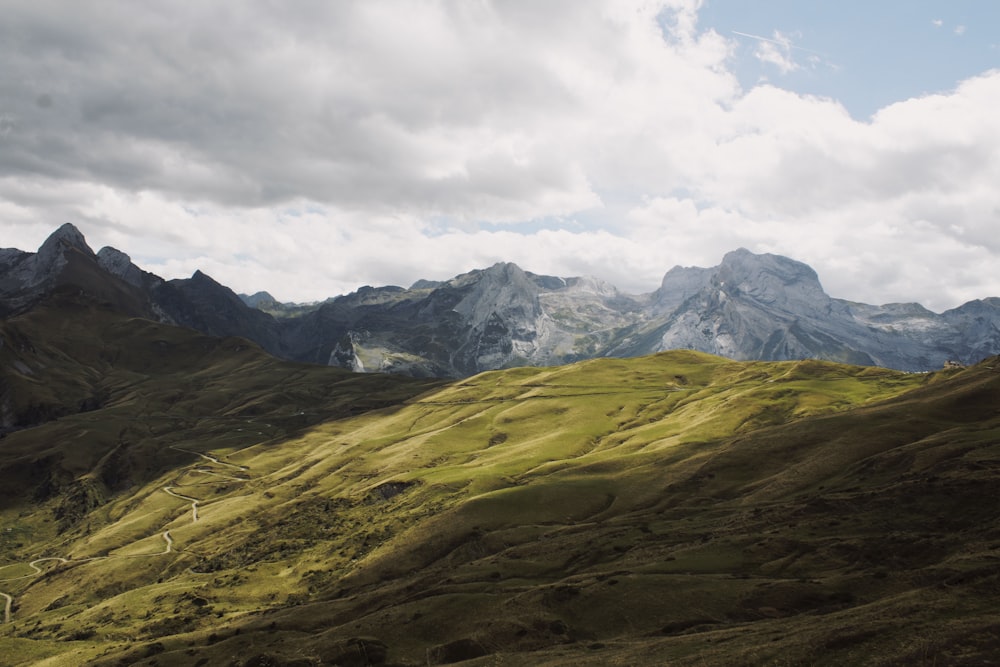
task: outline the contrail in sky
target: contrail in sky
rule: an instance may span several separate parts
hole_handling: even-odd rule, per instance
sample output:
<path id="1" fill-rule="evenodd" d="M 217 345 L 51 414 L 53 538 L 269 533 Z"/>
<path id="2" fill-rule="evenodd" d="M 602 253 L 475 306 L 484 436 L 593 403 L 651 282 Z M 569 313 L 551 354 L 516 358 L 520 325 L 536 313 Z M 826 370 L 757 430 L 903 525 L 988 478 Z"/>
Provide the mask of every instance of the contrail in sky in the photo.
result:
<path id="1" fill-rule="evenodd" d="M 789 40 L 781 40 L 743 32 L 732 30 L 731 33 L 741 36 L 777 45 L 788 48 L 806 52 L 825 57 L 826 54 L 802 47 L 796 45 Z"/>

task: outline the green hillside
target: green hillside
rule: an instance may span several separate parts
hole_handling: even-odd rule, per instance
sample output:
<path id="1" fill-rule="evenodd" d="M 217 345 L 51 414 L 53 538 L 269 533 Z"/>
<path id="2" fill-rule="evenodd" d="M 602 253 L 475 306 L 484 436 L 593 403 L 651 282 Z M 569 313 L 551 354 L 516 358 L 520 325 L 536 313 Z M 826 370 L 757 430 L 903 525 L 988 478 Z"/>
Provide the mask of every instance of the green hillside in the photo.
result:
<path id="1" fill-rule="evenodd" d="M 9 622 L 0 625 L 0 654 L 12 665 L 332 665 L 465 663 L 470 665 L 969 664 L 1000 652 L 1000 527 L 997 486 L 1000 463 L 1000 360 L 937 374 L 909 374 L 822 362 L 743 363 L 682 351 L 635 359 L 601 359 L 568 366 L 491 372 L 446 385 L 278 363 L 244 341 L 212 339 L 79 305 L 64 331 L 52 333 L 67 303 L 5 323 L 3 357 L 11 412 L 61 418 L 8 434 L 0 443 L 3 479 L 0 590 L 13 598 Z"/>

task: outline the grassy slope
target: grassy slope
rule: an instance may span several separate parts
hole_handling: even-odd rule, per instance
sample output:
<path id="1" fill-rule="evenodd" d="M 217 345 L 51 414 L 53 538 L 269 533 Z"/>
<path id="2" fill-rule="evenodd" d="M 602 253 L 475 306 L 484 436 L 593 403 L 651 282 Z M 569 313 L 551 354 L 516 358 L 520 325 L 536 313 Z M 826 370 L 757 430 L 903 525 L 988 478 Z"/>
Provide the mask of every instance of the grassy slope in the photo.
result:
<path id="1" fill-rule="evenodd" d="M 923 376 L 825 363 L 737 363 L 695 353 L 674 352 L 641 359 L 592 361 L 565 367 L 491 372 L 449 385 L 399 404 L 294 430 L 240 434 L 236 420 L 203 427 L 253 401 L 277 416 L 286 404 L 305 405 L 317 397 L 242 385 L 216 377 L 190 405 L 161 407 L 165 421 L 201 409 L 184 447 L 224 455 L 226 465 L 187 455 L 155 479 L 117 494 L 62 536 L 43 526 L 46 509 L 18 508 L 21 546 L 9 554 L 0 578 L 29 577 L 0 584 L 17 599 L 13 623 L 0 628 L 0 645 L 16 664 L 74 665 L 88 659 L 99 664 L 228 664 L 232 657 L 269 656 L 270 664 L 428 663 L 492 654 L 469 664 L 756 664 L 957 664 L 1000 648 L 1000 625 L 995 620 L 1000 532 L 996 516 L 1000 375 L 989 363 L 964 371 Z M 88 413 L 55 422 L 80 434 L 108 421 L 106 414 Z M 38 563 L 47 573 L 33 577 L 29 559 L 72 554 L 77 563 Z M 175 493 L 199 499 L 199 520 L 193 523 L 190 502 L 163 492 L 169 484 Z M 367 399 L 349 390 L 341 394 L 341 407 Z M 116 387 L 107 407 L 131 394 Z M 177 551 L 163 553 L 168 528 Z"/>

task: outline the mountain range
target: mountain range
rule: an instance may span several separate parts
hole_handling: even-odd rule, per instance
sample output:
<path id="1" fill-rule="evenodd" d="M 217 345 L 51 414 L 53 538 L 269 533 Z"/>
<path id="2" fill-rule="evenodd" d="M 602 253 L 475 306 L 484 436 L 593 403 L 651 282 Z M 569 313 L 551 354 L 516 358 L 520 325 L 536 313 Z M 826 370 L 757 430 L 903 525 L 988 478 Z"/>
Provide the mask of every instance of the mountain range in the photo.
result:
<path id="1" fill-rule="evenodd" d="M 279 303 L 266 292 L 240 296 L 198 270 L 190 279 L 166 280 L 138 268 L 125 253 L 107 246 L 95 254 L 75 226 L 65 223 L 34 253 L 13 249 L 0 250 L 0 317 L 23 312 L 55 290 L 81 290 L 131 315 L 188 327 L 209 335 L 246 337 L 280 358 L 368 372 L 377 371 L 428 377 L 465 377 L 482 371 L 519 366 L 550 366 L 596 357 L 634 357 L 672 349 L 690 349 L 742 360 L 787 360 L 811 358 L 913 371 L 933 370 L 950 360 L 967 365 L 1000 351 L 1000 297 L 975 300 L 939 315 L 915 303 L 876 306 L 833 298 L 825 293 L 814 270 L 803 263 L 779 256 L 735 249 L 713 268 L 676 267 L 668 271 L 657 291 L 631 296 L 600 280 L 587 277 L 564 278 L 532 274 L 511 263 L 501 263 L 440 282 L 421 280 L 409 287 L 367 287 L 311 306 Z"/>
<path id="2" fill-rule="evenodd" d="M 1000 523 L 996 490 L 1000 472 L 1000 355 L 966 367 L 916 373 L 826 361 L 735 361 L 685 349 L 626 359 L 607 356 L 559 366 L 509 368 L 454 380 L 352 372 L 325 362 L 428 374 L 464 374 L 484 365 L 553 364 L 577 354 L 629 355 L 648 346 L 705 343 L 788 355 L 805 350 L 883 362 L 876 349 L 911 356 L 962 335 L 972 350 L 995 334 L 992 299 L 935 316 L 914 306 L 872 307 L 827 298 L 809 267 L 783 258 L 736 251 L 714 269 L 673 269 L 655 293 L 629 297 L 595 280 L 539 277 L 507 263 L 438 283 L 366 289 L 311 306 L 279 303 L 264 293 L 243 299 L 203 274 L 170 282 L 143 271 L 116 249 L 91 250 L 77 230 L 64 226 L 36 252 L 0 252 L 0 665 L 25 666 L 260 667 L 470 665 L 971 665 L 990 664 L 1000 652 Z M 261 347 L 284 354 L 312 350 L 309 364 L 279 359 Z M 886 330 L 876 347 L 857 331 Z"/>

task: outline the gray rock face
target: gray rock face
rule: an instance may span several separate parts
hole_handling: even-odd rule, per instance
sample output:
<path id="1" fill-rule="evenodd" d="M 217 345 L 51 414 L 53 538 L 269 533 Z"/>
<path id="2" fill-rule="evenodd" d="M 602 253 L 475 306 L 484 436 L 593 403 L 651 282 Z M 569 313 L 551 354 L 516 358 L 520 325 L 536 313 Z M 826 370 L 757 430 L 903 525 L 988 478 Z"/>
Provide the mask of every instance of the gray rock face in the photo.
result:
<path id="1" fill-rule="evenodd" d="M 591 357 L 606 346 L 616 329 L 631 322 L 629 313 L 638 309 L 634 300 L 619 294 L 612 286 L 590 278 L 565 279 L 528 273 L 515 265 L 501 263 L 486 269 L 473 271 L 443 282 L 419 281 L 413 289 L 364 287 L 354 293 L 328 301 L 311 313 L 282 322 L 283 340 L 293 358 L 373 371 L 401 372 L 424 376 L 463 376 L 491 369 L 520 365 L 552 365 Z"/>
<path id="2" fill-rule="evenodd" d="M 142 287 L 144 282 L 143 271 L 133 264 L 129 255 L 109 246 L 101 249 L 97 254 L 97 259 L 99 266 L 109 273 L 136 287 Z"/>
<path id="3" fill-rule="evenodd" d="M 996 353 L 995 350 L 1000 349 L 1000 298 L 993 297 L 984 299 L 971 301 L 957 308 L 944 312 L 941 317 L 952 327 L 945 346 L 949 352 L 958 352 L 949 358 L 967 363 L 981 359 Z"/>
<path id="4" fill-rule="evenodd" d="M 677 348 L 689 348 L 743 360 L 781 360 L 814 358 L 916 371 L 940 368 L 947 359 L 970 363 L 1000 351 L 998 304 L 996 299 L 974 302 L 939 316 L 917 304 L 866 305 L 830 298 L 823 290 L 813 269 L 801 263 L 775 255 L 756 255 L 743 249 L 727 254 L 720 265 L 711 269 L 672 269 L 652 297 L 650 317 L 607 352 L 612 355 L 636 355 Z"/>
<path id="5" fill-rule="evenodd" d="M 61 262 L 66 250 L 76 250 L 90 256 L 95 255 L 87 243 L 82 233 L 71 223 L 65 223 L 49 236 L 37 252 L 36 258 L 40 266 L 51 266 Z"/>
<path id="6" fill-rule="evenodd" d="M 507 263 L 462 275 L 442 284 L 420 283 L 421 290 L 394 290 L 392 302 L 377 306 L 369 299 L 363 315 L 364 335 L 355 339 L 354 351 L 370 346 L 410 357 L 405 373 L 414 371 L 413 357 L 425 361 L 425 373 L 461 375 L 514 365 L 552 365 L 595 356 L 636 356 L 677 348 L 694 349 L 742 360 L 786 360 L 812 358 L 917 371 L 939 368 L 949 359 L 968 364 L 1000 351 L 1000 299 L 978 300 L 938 316 L 916 304 L 865 305 L 831 298 L 825 293 L 814 270 L 803 263 L 775 255 L 757 255 L 742 249 L 727 254 L 719 266 L 711 268 L 673 268 L 666 274 L 659 289 L 648 295 L 628 296 L 595 279 L 536 276 Z M 348 303 L 365 301 L 358 295 L 339 302 L 341 319 L 362 312 Z M 399 323 L 384 318 L 391 313 L 405 316 Z"/>
<path id="7" fill-rule="evenodd" d="M 538 353 L 539 339 L 547 325 L 538 298 L 540 288 L 527 274 L 514 264 L 496 264 L 487 270 L 473 273 L 454 279 L 451 283 L 454 288 L 464 292 L 463 297 L 453 308 L 468 329 L 457 352 L 462 365 L 470 369 L 500 368 L 509 365 L 516 359 L 529 360 Z"/>
<path id="8" fill-rule="evenodd" d="M 611 350 L 611 354 L 634 355 L 678 348 L 689 348 L 742 360 L 755 359 L 778 360 L 808 358 L 823 358 L 850 363 L 873 364 L 865 349 L 857 349 L 848 342 L 858 333 L 853 325 L 845 327 L 850 318 L 844 306 L 825 294 L 814 271 L 805 264 L 779 256 L 754 254 L 741 249 L 727 254 L 720 265 L 711 269 L 675 268 L 666 275 L 660 289 L 654 294 L 650 317 L 646 324 Z"/>
<path id="9" fill-rule="evenodd" d="M 0 250 L 0 300 L 3 304 L 2 311 L 6 314 L 28 308 L 57 286 L 72 258 L 90 260 L 94 259 L 94 254 L 77 228 L 67 222 L 50 235 L 35 254 L 13 249 Z"/>
<path id="10" fill-rule="evenodd" d="M 710 286 L 713 272 L 709 269 L 676 266 L 668 271 L 661 283 L 661 287 L 652 294 L 652 301 L 650 305 L 650 313 L 654 315 L 662 315 L 672 313 L 687 300 L 702 290 Z"/>

